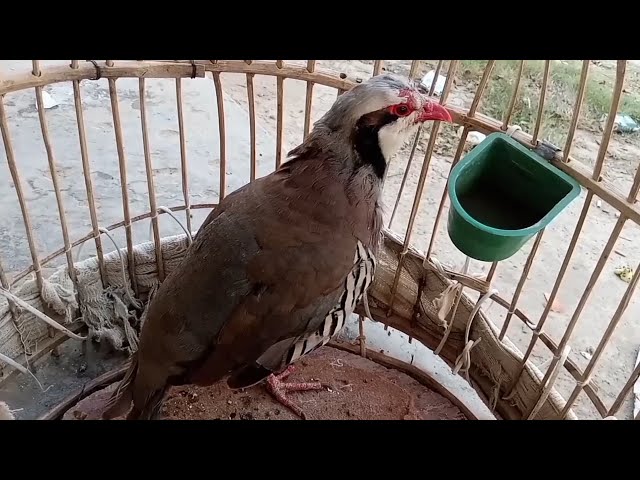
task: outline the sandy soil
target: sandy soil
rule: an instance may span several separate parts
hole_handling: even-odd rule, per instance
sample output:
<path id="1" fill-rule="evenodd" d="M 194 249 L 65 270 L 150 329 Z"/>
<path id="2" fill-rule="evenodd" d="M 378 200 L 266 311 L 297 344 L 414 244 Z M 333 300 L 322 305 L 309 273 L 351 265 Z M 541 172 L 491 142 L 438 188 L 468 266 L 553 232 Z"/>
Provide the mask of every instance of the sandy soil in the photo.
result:
<path id="1" fill-rule="evenodd" d="M 62 245 L 57 213 L 32 92 L 7 95 L 6 102 L 16 156 L 23 173 L 22 182 L 27 194 L 39 248 L 48 254 Z M 211 80 L 183 81 L 187 153 L 190 170 L 190 196 L 192 203 L 216 202 L 219 191 L 219 139 L 215 93 Z M 640 259 L 637 225 L 626 225 L 581 315 L 569 344 L 572 349 L 570 357 L 581 369 L 587 365 L 627 286 L 612 271 L 625 263 L 635 267 Z M 108 224 L 122 220 L 122 205 L 113 128 L 106 81 L 83 83 L 89 149 L 101 223 Z M 180 180 L 179 132 L 175 111 L 175 83 L 169 80 L 147 81 L 147 105 L 150 112 L 150 140 L 159 205 L 183 204 Z M 611 206 L 594 201 L 545 330 L 557 344 L 561 338 L 617 219 Z M 47 112 L 54 139 L 72 239 L 88 234 L 90 228 L 84 184 L 75 180 L 82 177 L 72 93 L 69 85 L 55 85 L 47 89 L 61 105 Z M 548 227 L 517 306 L 535 323 L 545 307 L 545 294 L 551 290 L 584 201 L 584 193 Z M 611 405 L 633 369 L 640 341 L 640 308 L 636 294 L 594 371 L 592 380 L 607 405 Z M 246 77 L 227 73 L 223 77 L 227 137 L 227 169 L 225 178 L 228 193 L 248 180 L 249 146 Z M 412 234 L 412 243 L 424 251 L 428 246 L 459 133 L 456 126 L 442 125 Z M 140 139 L 140 105 L 137 80 L 118 80 L 133 216 L 148 210 L 143 150 Z M 5 165 L 0 162 L 0 256 L 9 276 L 31 264 L 15 193 Z M 276 120 L 276 84 L 273 78 L 255 77 L 259 176 L 274 168 Z M 627 192 L 640 157 L 640 147 L 616 134 L 607 155 L 604 176 L 618 184 L 620 192 Z M 289 79 L 285 83 L 284 152 L 298 144 L 302 138 L 306 83 Z M 398 233 L 405 233 L 429 135 L 428 127 L 416 151 L 392 227 Z M 504 299 L 511 300 L 533 241 L 528 243 L 520 252 L 498 266 L 493 285 Z M 407 164 L 409 145 L 391 162 L 384 193 L 388 223 Z M 446 204 L 434 243 L 433 255 L 454 269 L 461 269 L 465 258 L 453 247 L 446 233 Z M 571 155 L 592 166 L 599 147 L 599 136 L 579 129 Z M 365 79 L 372 71 L 372 61 L 318 61 L 318 68 L 327 68 Z M 335 100 L 335 90 L 317 85 L 314 91 L 312 121 L 317 120 Z M 523 352 L 531 340 L 531 330 L 514 318 L 508 328 L 508 336 Z M 448 102 L 467 107 L 473 98 L 472 82 L 458 80 Z M 581 418 L 597 416 L 588 399 L 582 393 L 574 410 Z M 551 357 L 546 347 L 537 346 L 531 359 L 545 371 Z M 556 386 L 566 398 L 576 385 L 572 377 L 562 371 Z M 483 308 L 500 327 L 505 316 L 505 310 L 489 301 Z M 133 228 L 134 242 L 149 241 L 149 222 L 141 222 Z M 182 232 L 172 220 L 164 215 L 160 222 L 163 236 Z M 8 61 L 0 63 L 0 72 L 28 68 L 24 62 Z M 407 74 L 409 61 L 388 61 L 388 69 Z M 490 265 L 472 261 L 470 273 L 486 275 Z M 193 211 L 193 229 L 197 228 L 208 211 Z M 627 399 L 619 416 L 628 419 L 633 408 Z M 80 257 L 96 254 L 88 243 Z M 119 231 L 115 240 L 124 246 L 124 235 Z"/>
<path id="2" fill-rule="evenodd" d="M 320 349 L 298 363 L 295 370 L 286 380 L 292 382 L 320 381 L 331 386 L 331 390 L 290 393 L 290 397 L 302 408 L 308 419 L 324 420 L 465 420 L 463 413 L 448 400 L 403 373 L 388 369 L 362 357 L 329 347 Z M 272 397 L 262 385 L 239 391 L 231 391 L 223 381 L 209 387 L 176 387 L 171 389 L 161 412 L 161 418 L 169 420 L 212 420 L 216 419 L 255 420 L 294 420 L 299 418 Z M 113 384 L 83 400 L 66 412 L 63 419 L 68 420 L 86 419 L 91 420 L 99 418 L 102 406 L 117 384 Z"/>

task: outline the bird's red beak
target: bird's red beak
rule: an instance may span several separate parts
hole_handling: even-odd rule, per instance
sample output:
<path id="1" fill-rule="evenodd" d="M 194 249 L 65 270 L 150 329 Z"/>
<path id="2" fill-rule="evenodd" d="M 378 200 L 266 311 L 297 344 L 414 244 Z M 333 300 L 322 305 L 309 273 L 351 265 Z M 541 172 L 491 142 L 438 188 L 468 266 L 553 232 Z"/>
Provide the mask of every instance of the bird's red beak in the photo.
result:
<path id="1" fill-rule="evenodd" d="M 452 118 L 447 109 L 443 106 L 438 103 L 427 100 L 424 105 L 421 116 L 419 117 L 419 121 L 422 122 L 430 120 L 435 120 L 439 121 L 452 122 Z"/>

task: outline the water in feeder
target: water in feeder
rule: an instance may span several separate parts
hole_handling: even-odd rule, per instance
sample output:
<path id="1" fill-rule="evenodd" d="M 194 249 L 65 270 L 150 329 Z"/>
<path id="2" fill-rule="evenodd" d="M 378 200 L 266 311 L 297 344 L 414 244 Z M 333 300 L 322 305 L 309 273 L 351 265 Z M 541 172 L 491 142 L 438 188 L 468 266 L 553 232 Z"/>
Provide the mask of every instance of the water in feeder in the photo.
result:
<path id="1" fill-rule="evenodd" d="M 467 190 L 459 193 L 459 200 L 462 208 L 474 218 L 483 224 L 497 229 L 510 230 L 517 230 L 526 228 L 534 225 L 544 217 L 546 212 L 531 208 L 516 195 L 512 195 L 490 180 L 486 179 L 488 181 L 473 185 Z"/>

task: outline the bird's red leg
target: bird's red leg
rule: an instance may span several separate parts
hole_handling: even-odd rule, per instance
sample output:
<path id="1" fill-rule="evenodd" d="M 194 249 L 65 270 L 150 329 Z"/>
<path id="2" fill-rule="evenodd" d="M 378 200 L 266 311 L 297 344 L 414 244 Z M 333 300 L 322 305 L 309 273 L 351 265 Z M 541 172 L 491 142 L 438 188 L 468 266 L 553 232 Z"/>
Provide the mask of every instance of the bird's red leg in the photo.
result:
<path id="1" fill-rule="evenodd" d="M 282 381 L 291 374 L 294 369 L 294 365 L 290 365 L 285 371 L 277 375 L 271 374 L 267 379 L 267 390 L 282 404 L 291 410 L 297 415 L 303 419 L 306 419 L 304 412 L 290 400 L 286 396 L 286 392 L 317 390 L 321 390 L 326 387 L 319 382 L 287 383 Z"/>

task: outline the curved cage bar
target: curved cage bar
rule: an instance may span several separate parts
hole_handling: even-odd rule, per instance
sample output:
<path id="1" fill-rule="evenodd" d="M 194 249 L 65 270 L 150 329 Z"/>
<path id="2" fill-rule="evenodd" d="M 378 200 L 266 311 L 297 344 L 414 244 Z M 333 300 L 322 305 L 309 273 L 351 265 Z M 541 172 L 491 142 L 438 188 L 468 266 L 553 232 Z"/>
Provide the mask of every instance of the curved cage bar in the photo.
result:
<path id="1" fill-rule="evenodd" d="M 367 332 L 379 326 L 433 351 L 474 388 L 499 417 L 509 419 L 632 418 L 632 390 L 640 375 L 635 355 L 640 339 L 636 297 L 638 250 L 630 241 L 640 224 L 638 159 L 621 134 L 619 115 L 636 104 L 625 98 L 629 82 L 640 77 L 624 60 L 605 67 L 593 62 L 525 61 L 360 61 L 356 62 L 216 60 L 129 61 L 72 61 L 47 65 L 35 60 L 29 68 L 0 71 L 0 126 L 5 161 L 0 170 L 0 208 L 10 214 L 0 224 L 2 243 L 0 254 L 0 382 L 8 382 L 16 373 L 36 373 L 34 362 L 70 337 L 101 340 L 124 353 L 135 349 L 145 305 L 159 283 L 177 265 L 206 214 L 228 193 L 279 166 L 336 97 L 367 77 L 389 70 L 419 79 L 430 78 L 429 93 L 448 108 L 456 124 L 421 129 L 391 162 L 385 179 L 386 229 L 376 277 L 368 296 L 372 320 L 359 311 L 360 353 L 383 361 L 381 354 L 367 348 Z M 452 168 L 476 145 L 478 136 L 503 131 L 579 182 L 584 187 L 580 199 L 508 261 L 485 263 L 465 258 L 448 240 L 442 216 L 448 212 L 447 182 Z M 616 262 L 631 262 L 621 271 Z"/>

